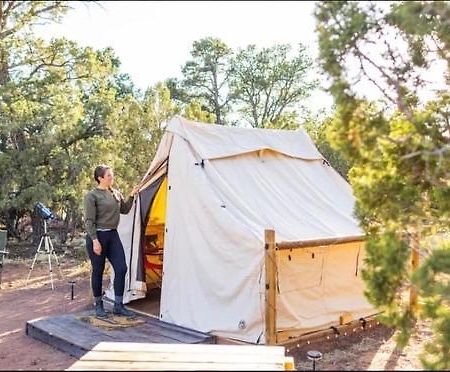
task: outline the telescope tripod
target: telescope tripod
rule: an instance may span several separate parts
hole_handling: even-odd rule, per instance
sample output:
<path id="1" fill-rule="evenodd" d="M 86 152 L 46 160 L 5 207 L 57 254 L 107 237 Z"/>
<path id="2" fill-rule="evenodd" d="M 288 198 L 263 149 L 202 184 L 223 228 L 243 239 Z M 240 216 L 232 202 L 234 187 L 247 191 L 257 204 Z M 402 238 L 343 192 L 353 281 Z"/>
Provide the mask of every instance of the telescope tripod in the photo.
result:
<path id="1" fill-rule="evenodd" d="M 39 253 L 46 253 L 48 257 L 49 272 L 52 290 L 54 290 L 53 277 L 51 258 L 53 256 L 56 262 L 61 278 L 64 277 L 63 276 L 57 256 L 54 250 L 53 244 L 47 231 L 47 221 L 48 220 L 44 219 L 44 233 L 42 236 L 35 255 L 26 281 L 26 287 L 28 284 L 28 282 L 37 259 Z"/>

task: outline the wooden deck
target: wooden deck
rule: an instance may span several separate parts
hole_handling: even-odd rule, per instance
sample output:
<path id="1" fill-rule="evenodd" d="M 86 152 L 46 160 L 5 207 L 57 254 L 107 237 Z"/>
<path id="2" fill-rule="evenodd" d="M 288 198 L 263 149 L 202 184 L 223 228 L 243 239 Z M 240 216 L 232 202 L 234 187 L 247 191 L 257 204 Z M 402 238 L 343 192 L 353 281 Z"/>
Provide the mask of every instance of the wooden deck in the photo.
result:
<path id="1" fill-rule="evenodd" d="M 48 344 L 77 358 L 81 357 L 91 350 L 97 345 L 103 342 L 120 342 L 171 344 L 198 344 L 205 343 L 207 344 L 216 343 L 215 337 L 204 333 L 181 327 L 161 321 L 153 317 L 143 316 L 136 317 L 143 323 L 128 328 L 106 329 L 95 326 L 82 320 L 86 316 L 92 315 L 92 311 L 75 314 L 68 314 L 31 320 L 26 323 L 26 334 L 32 337 Z"/>
<path id="2" fill-rule="evenodd" d="M 147 296 L 142 299 L 135 300 L 126 305 L 129 310 L 135 311 L 142 314 L 151 316 L 159 318 L 160 308 L 160 289 L 152 289 L 147 292 Z"/>
<path id="3" fill-rule="evenodd" d="M 276 346 L 256 346 L 206 345 L 125 343 L 113 343 L 105 342 L 99 344 L 71 366 L 67 370 L 163 370 L 239 370 L 243 371 L 250 370 L 294 370 L 294 361 L 292 357 L 286 357 L 284 347 Z"/>

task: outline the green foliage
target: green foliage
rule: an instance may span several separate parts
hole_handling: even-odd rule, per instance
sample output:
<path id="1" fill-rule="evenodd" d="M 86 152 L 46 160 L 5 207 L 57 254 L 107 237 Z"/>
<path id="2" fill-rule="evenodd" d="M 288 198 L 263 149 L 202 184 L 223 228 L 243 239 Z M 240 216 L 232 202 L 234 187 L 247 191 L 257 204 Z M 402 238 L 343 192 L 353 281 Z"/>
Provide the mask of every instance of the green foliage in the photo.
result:
<path id="1" fill-rule="evenodd" d="M 18 222 L 23 216 L 31 215 L 35 202 L 42 201 L 56 211 L 63 219 L 66 231 L 80 225 L 83 194 L 94 185 L 92 171 L 98 163 L 107 163 L 116 168 L 118 185 L 126 194 L 147 169 L 164 129 L 161 123 L 178 111 L 167 88 L 162 85 L 149 89 L 143 98 L 136 92 L 128 76 L 117 73 L 120 63 L 111 49 L 99 50 L 80 46 L 66 39 L 54 39 L 48 42 L 35 37 L 32 32 L 33 23 L 59 18 L 69 7 L 63 2 L 1 2 L 0 60 L 0 219 L 6 226 L 10 235 L 19 237 Z"/>
<path id="2" fill-rule="evenodd" d="M 199 122 L 206 123 L 215 123 L 216 119 L 215 115 L 203 109 L 199 101 L 194 98 L 184 109 L 183 117 L 187 118 L 187 119 Z"/>
<path id="3" fill-rule="evenodd" d="M 415 284 L 425 301 L 445 306 L 434 312 L 430 310 L 433 306 L 424 306 L 420 315 L 433 321 L 436 341 L 427 349 L 432 359 L 424 358 L 429 368 L 450 368 L 448 353 L 450 342 L 450 330 L 448 318 L 448 294 L 437 290 L 431 274 L 435 269 L 436 256 L 444 266 L 450 257 L 450 252 L 445 244 L 428 253 L 415 281 L 409 269 L 406 245 L 407 237 L 418 233 L 422 238 L 421 251 L 425 250 L 423 240 L 440 232 L 448 232 L 450 205 L 449 201 L 450 191 L 450 145 L 449 54 L 450 5 L 444 2 L 396 2 L 386 11 L 382 11 L 374 3 L 342 2 L 319 2 L 316 13 L 322 67 L 330 77 L 330 92 L 334 94 L 337 110 L 328 127 L 328 140 L 353 165 L 348 174 L 357 200 L 356 212 L 368 236 L 368 251 L 367 268 L 364 276 L 367 286 L 367 298 L 384 312 L 383 321 L 401 329 L 399 343 L 406 343 L 413 328 L 416 315 L 412 313 L 404 298 L 405 290 Z M 439 64 L 447 67 L 438 82 L 442 86 L 426 99 L 422 97 L 424 89 L 430 86 L 423 72 Z M 378 90 L 383 98 L 375 102 L 368 98 L 361 82 Z"/>
<path id="4" fill-rule="evenodd" d="M 27 2 L 1 1 L 0 21 L 0 222 L 6 225 L 10 235 L 20 237 L 19 220 L 30 215 L 33 219 L 33 230 L 38 234 L 38 219 L 33 214 L 33 205 L 38 201 L 44 202 L 62 217 L 66 232 L 80 226 L 82 195 L 94 185 L 92 170 L 100 163 L 110 164 L 115 170 L 117 186 L 125 195 L 145 172 L 156 150 L 165 128 L 165 121 L 175 114 L 181 113 L 191 120 L 232 124 L 228 119 L 233 101 L 244 100 L 237 92 L 238 85 L 246 83 L 235 79 L 233 97 L 230 91 L 230 81 L 233 70 L 233 51 L 221 40 L 209 37 L 194 42 L 190 59 L 182 67 L 183 79 L 167 79 L 165 83 L 150 88 L 143 94 L 135 89 L 128 75 L 119 73 L 120 62 L 111 49 L 95 50 L 63 38 L 46 41 L 36 37 L 33 32 L 33 26 L 59 20 L 70 8 L 70 2 L 58 1 L 43 1 Z M 290 84 L 296 85 L 310 64 L 303 49 L 292 59 L 287 58 L 289 50 L 285 45 L 257 52 L 263 59 L 261 75 L 268 81 L 261 81 L 258 89 L 262 89 L 264 84 L 272 84 L 274 90 L 265 96 L 271 106 L 265 114 L 258 114 L 262 121 L 257 126 L 281 128 L 296 128 L 298 114 L 292 109 L 308 92 L 292 96 L 290 90 L 283 88 L 282 79 L 291 79 Z"/>
<path id="5" fill-rule="evenodd" d="M 0 35 L 0 138 L 0 209 L 10 233 L 14 233 L 18 219 L 30 210 L 36 201 L 41 200 L 49 204 L 58 203 L 57 211 L 63 215 L 72 211 L 80 196 L 77 182 L 90 158 L 82 142 L 93 136 L 108 134 L 106 121 L 114 103 L 115 91 L 111 85 L 118 63 L 111 50 L 96 51 L 89 48 L 82 48 L 67 39 L 59 39 L 48 42 L 34 37 L 30 32 L 33 24 L 47 17 L 59 18 L 68 9 L 64 2 L 2 2 L 2 24 L 6 26 Z"/>
<path id="6" fill-rule="evenodd" d="M 395 306 L 395 296 L 403 284 L 404 280 L 407 276 L 407 260 L 409 256 L 409 249 L 408 244 L 393 232 L 386 232 L 379 235 L 370 237 L 367 241 L 366 246 L 366 261 L 367 267 L 362 273 L 364 279 L 367 283 L 366 295 L 373 304 L 379 307 L 384 305 L 388 306 Z M 392 268 L 395 268 L 394 273 Z"/>
<path id="7" fill-rule="evenodd" d="M 258 50 L 255 45 L 250 45 L 246 48 L 238 52 L 233 62 L 232 72 L 230 84 L 231 93 L 244 119 L 252 126 L 258 128 L 272 126 L 276 123 L 285 121 L 286 115 L 295 113 L 295 109 L 299 109 L 298 103 L 307 97 L 316 86 L 315 82 L 308 79 L 307 75 L 312 66 L 312 62 L 308 56 L 305 47 L 301 44 L 295 55 L 291 57 L 291 47 L 287 45 L 276 45 L 272 47 Z"/>
<path id="8" fill-rule="evenodd" d="M 184 64 L 182 70 L 183 78 L 179 80 L 174 78 L 167 79 L 166 83 L 174 100 L 184 108 L 184 112 L 191 118 L 204 118 L 210 121 L 214 117 L 217 124 L 234 125 L 238 122 L 246 122 L 252 126 L 262 128 L 297 128 L 299 116 L 306 111 L 300 104 L 318 84 L 308 76 L 312 70 L 312 63 L 304 46 L 300 44 L 297 51 L 293 52 L 289 45 L 276 45 L 270 48 L 257 49 L 253 44 L 235 54 L 223 41 L 213 38 L 206 38 L 194 42 L 191 53 L 192 59 Z M 237 120 L 230 120 L 231 114 L 240 114 Z M 200 109 L 203 113 L 193 114 Z"/>
<path id="9" fill-rule="evenodd" d="M 230 59 L 232 55 L 232 51 L 224 42 L 219 39 L 208 37 L 194 42 L 191 53 L 192 59 L 186 62 L 182 68 L 183 80 L 179 83 L 174 79 L 169 79 L 174 96 L 184 101 L 184 103 L 189 104 L 191 99 L 195 99 L 201 105 L 205 107 L 207 112 L 215 115 L 216 123 L 222 125 L 226 123 L 228 114 L 230 110 L 230 97 L 227 91 L 228 82 L 230 74 Z"/>
<path id="10" fill-rule="evenodd" d="M 122 107 L 116 111 L 109 124 L 114 128 L 112 139 L 108 142 L 108 150 L 104 152 L 104 157 L 102 161 L 111 164 L 115 169 L 117 176 L 117 186 L 126 192 L 134 185 L 138 183 L 147 170 L 155 154 L 165 129 L 165 122 L 178 113 L 178 108 L 171 99 L 169 90 L 165 85 L 160 83 L 146 91 L 142 101 L 130 95 L 122 103 Z"/>
<path id="11" fill-rule="evenodd" d="M 308 133 L 322 155 L 339 174 L 348 181 L 348 173 L 351 166 L 351 160 L 347 160 L 341 153 L 333 148 L 329 139 L 328 138 L 331 132 L 330 128 L 332 123 L 333 117 L 327 117 L 323 119 L 315 117 L 311 117 L 304 123 L 304 128 Z"/>
<path id="12" fill-rule="evenodd" d="M 425 349 L 427 353 L 421 358 L 425 368 L 429 370 L 447 370 L 450 364 L 450 259 L 450 243 L 443 243 L 441 248 L 434 250 L 428 259 L 420 269 L 414 276 L 414 282 L 420 289 L 419 295 L 421 295 L 423 305 L 422 309 L 424 316 L 433 320 L 433 324 L 435 339 L 432 343 L 428 344 Z"/>

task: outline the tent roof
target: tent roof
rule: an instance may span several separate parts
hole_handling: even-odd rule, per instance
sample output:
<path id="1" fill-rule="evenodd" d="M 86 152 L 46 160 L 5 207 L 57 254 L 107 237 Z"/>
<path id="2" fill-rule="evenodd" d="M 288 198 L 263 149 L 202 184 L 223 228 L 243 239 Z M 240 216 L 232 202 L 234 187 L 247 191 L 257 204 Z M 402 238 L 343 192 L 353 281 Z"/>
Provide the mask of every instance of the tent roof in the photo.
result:
<path id="1" fill-rule="evenodd" d="M 310 138 L 302 128 L 294 131 L 282 130 L 229 127 L 218 125 L 213 125 L 194 122 L 178 116 L 176 116 L 168 122 L 167 131 L 175 134 L 183 138 L 188 141 L 195 151 L 202 159 L 215 159 L 233 156 L 260 150 L 268 149 L 291 157 L 309 160 L 314 160 L 323 158 Z"/>

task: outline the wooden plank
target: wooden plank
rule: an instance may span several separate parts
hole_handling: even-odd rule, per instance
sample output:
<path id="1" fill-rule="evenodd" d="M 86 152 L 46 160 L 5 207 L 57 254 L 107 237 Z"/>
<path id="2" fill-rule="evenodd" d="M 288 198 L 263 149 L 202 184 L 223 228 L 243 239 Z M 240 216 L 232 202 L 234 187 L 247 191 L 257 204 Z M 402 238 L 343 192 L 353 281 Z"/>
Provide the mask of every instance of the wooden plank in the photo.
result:
<path id="1" fill-rule="evenodd" d="M 142 340 L 145 342 L 170 343 L 194 343 L 200 340 L 196 337 L 193 337 L 182 333 L 178 333 L 170 330 L 170 331 L 150 325 L 146 324 L 145 325 L 128 328 L 113 330 L 116 341 L 126 341 L 124 342 Z"/>
<path id="2" fill-rule="evenodd" d="M 248 345 L 249 343 L 244 341 L 230 338 L 223 336 L 214 335 L 215 339 L 215 340 L 214 344 L 225 345 Z"/>
<path id="3" fill-rule="evenodd" d="M 365 240 L 365 236 L 361 235 L 362 236 L 354 236 L 334 238 L 315 239 L 313 240 L 298 241 L 278 242 L 275 247 L 279 250 L 293 249 L 302 248 L 307 248 L 319 246 L 334 245 L 352 242 L 360 242 Z"/>
<path id="4" fill-rule="evenodd" d="M 276 262 L 275 239 L 275 230 L 265 230 L 265 268 L 266 280 L 265 303 L 265 336 L 266 338 L 265 343 L 268 345 L 273 345 L 277 343 L 276 336 Z"/>
<path id="5" fill-rule="evenodd" d="M 157 290 L 151 290 L 149 294 L 147 291 L 147 296 L 141 299 L 135 300 L 127 304 L 127 308 L 139 314 L 157 318 L 159 319 L 160 309 L 160 290 L 156 291 Z"/>
<path id="6" fill-rule="evenodd" d="M 186 343 L 190 343 L 202 341 L 211 336 L 195 331 L 190 332 L 180 326 L 179 330 L 176 326 L 169 327 L 156 319 L 151 319 L 150 323 L 145 317 L 145 323 L 137 326 L 126 328 L 120 328 L 112 330 L 102 329 L 81 321 L 71 314 L 39 320 L 35 324 L 42 329 L 46 329 L 51 332 L 61 332 L 66 333 L 77 338 L 101 341 L 130 341 L 134 339 L 141 339 L 147 342 L 151 342 L 151 339 L 157 337 L 159 342 L 166 340 L 170 342 L 174 341 Z"/>
<path id="7" fill-rule="evenodd" d="M 65 352 L 74 357 L 79 358 L 83 356 L 88 350 L 82 345 L 80 345 L 70 342 L 65 339 L 46 332 L 27 323 L 26 328 L 26 334 L 35 339 L 45 343 L 52 346 L 61 351 Z"/>
<path id="8" fill-rule="evenodd" d="M 284 356 L 284 347 L 274 346 L 247 346 L 217 345 L 167 345 L 124 343 L 102 343 L 99 348 L 110 350 L 108 351 L 91 351 L 68 369 L 71 370 L 295 370 L 294 358 Z M 245 353 L 235 353 L 241 349 L 245 349 Z M 116 349 L 125 349 L 129 351 L 120 351 Z M 276 351 L 270 354 L 269 350 Z"/>
<path id="9" fill-rule="evenodd" d="M 103 341 L 114 340 L 114 338 L 108 331 L 91 325 L 82 321 L 71 315 L 63 315 L 65 316 L 51 317 L 36 323 L 36 326 L 50 333 L 61 335 L 66 335 L 71 339 L 84 342 L 94 342 L 101 339 Z"/>
<path id="10" fill-rule="evenodd" d="M 159 343 L 166 344 L 189 343 L 195 344 L 206 343 L 211 343 L 215 341 L 215 337 L 196 331 L 190 330 L 180 327 L 165 324 L 157 319 L 152 319 L 148 322 L 149 318 L 142 318 L 147 322 L 133 327 L 115 329 L 111 330 L 98 328 L 77 318 L 74 314 L 66 314 L 61 316 L 42 318 L 26 322 L 26 332 L 29 336 L 46 343 L 75 357 L 80 357 L 100 343 L 107 341 L 111 341 L 124 343 L 132 341 L 138 343 Z M 85 316 L 90 315 L 91 312 L 84 312 L 78 315 Z"/>
<path id="11" fill-rule="evenodd" d="M 157 317 L 152 316 L 144 317 L 146 324 L 155 325 L 160 329 L 165 329 L 173 331 L 177 333 L 182 333 L 186 335 L 191 336 L 198 338 L 196 342 L 200 342 L 200 340 L 204 340 L 201 342 L 209 343 L 214 342 L 215 338 L 214 336 L 209 334 L 185 327 L 166 322 L 161 319 Z M 110 300 L 106 300 L 107 306 L 112 308 L 112 303 Z"/>
<path id="12" fill-rule="evenodd" d="M 210 353 L 234 355 L 243 355 L 247 354 L 252 355 L 267 355 L 284 356 L 284 346 L 245 345 L 200 345 L 178 344 L 169 345 L 165 344 L 157 344 L 143 343 L 127 342 L 123 343 L 113 342 L 101 342 L 92 349 L 94 351 L 124 351 L 147 352 L 151 351 L 158 352 L 163 352 L 169 349 L 174 352 L 203 353 L 207 352 Z"/>
<path id="13" fill-rule="evenodd" d="M 222 353 L 206 352 L 202 353 L 198 352 L 194 353 L 167 350 L 163 352 L 155 351 L 138 352 L 136 351 L 98 351 L 92 350 L 81 358 L 81 360 L 100 361 L 137 361 L 160 362 L 164 361 L 177 362 L 208 363 L 214 363 L 218 362 L 223 363 L 238 363 L 245 364 L 258 362 L 265 364 L 280 363 L 284 357 L 279 355 L 253 354 L 238 354 Z"/>
<path id="14" fill-rule="evenodd" d="M 144 335 L 150 336 L 153 334 L 158 334 L 164 337 L 166 337 L 181 343 L 192 343 L 201 342 L 206 340 L 213 337 L 205 334 L 195 334 L 187 332 L 183 329 L 180 328 L 179 330 L 167 328 L 160 326 L 156 324 L 147 323 L 145 327 L 140 328 L 139 331 Z"/>
<path id="15" fill-rule="evenodd" d="M 127 361 L 87 361 L 81 360 L 76 362 L 66 370 L 244 370 L 248 371 L 261 370 L 284 370 L 284 359 L 278 363 L 272 363 L 268 364 L 255 362 L 253 363 L 234 363 L 231 361 L 228 363 L 200 363 L 182 362 L 178 363 L 174 362 L 141 362 L 135 361 L 131 362 Z"/>
<path id="16" fill-rule="evenodd" d="M 144 317 L 146 325 L 150 325 L 155 326 L 160 329 L 163 329 L 171 331 L 175 333 L 182 333 L 190 337 L 199 339 L 214 338 L 209 334 L 192 329 L 185 327 L 166 322 L 157 318 L 151 317 Z"/>
<path id="17" fill-rule="evenodd" d="M 58 319 L 49 318 L 35 323 L 27 323 L 27 334 L 32 337 L 48 344 L 60 350 L 78 358 L 94 347 L 98 342 L 110 340 L 114 342 L 115 338 L 104 334 L 88 327 L 81 327 L 77 324 L 71 324 L 65 319 L 58 324 Z"/>
<path id="18" fill-rule="evenodd" d="M 151 324 L 155 324 L 166 329 L 175 330 L 173 331 L 179 332 L 181 331 L 187 334 L 197 337 L 212 337 L 212 336 L 206 333 L 202 332 L 196 330 L 181 326 L 166 322 L 164 320 L 151 317 L 147 318 L 146 319 L 146 323 Z"/>
<path id="19" fill-rule="evenodd" d="M 62 315 L 64 316 L 51 317 L 34 322 L 33 321 L 27 322 L 30 326 L 41 330 L 56 338 L 63 339 L 70 343 L 83 347 L 88 350 L 99 342 L 102 341 L 113 341 L 116 339 L 111 335 L 102 330 L 82 322 L 71 315 Z"/>

